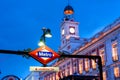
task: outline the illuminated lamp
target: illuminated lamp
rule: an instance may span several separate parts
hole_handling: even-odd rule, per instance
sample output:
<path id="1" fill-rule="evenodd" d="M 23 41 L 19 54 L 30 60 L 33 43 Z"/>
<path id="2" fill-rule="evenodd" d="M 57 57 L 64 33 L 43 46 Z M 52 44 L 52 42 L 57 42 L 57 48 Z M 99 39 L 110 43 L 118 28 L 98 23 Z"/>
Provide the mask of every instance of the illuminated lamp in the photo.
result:
<path id="1" fill-rule="evenodd" d="M 64 10 L 64 14 L 69 15 L 73 14 L 74 12 L 73 8 L 69 5 L 67 6 L 66 6 Z"/>

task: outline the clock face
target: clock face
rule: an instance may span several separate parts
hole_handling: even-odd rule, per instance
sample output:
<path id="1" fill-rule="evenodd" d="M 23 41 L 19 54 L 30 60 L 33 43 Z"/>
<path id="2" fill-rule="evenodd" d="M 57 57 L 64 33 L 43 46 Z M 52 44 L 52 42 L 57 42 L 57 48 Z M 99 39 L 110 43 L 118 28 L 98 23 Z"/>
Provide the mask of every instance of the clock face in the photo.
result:
<path id="1" fill-rule="evenodd" d="M 62 29 L 62 35 L 66 34 L 65 33 L 64 29 Z"/>
<path id="2" fill-rule="evenodd" d="M 70 33 L 74 34 L 75 32 L 75 28 L 74 27 L 70 27 L 69 32 L 70 30 Z"/>

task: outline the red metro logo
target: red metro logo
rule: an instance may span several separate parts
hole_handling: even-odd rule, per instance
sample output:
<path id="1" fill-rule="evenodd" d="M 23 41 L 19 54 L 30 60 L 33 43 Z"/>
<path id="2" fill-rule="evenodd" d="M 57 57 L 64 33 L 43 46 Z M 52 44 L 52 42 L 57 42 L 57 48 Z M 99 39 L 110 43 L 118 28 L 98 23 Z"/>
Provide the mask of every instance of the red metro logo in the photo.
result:
<path id="1" fill-rule="evenodd" d="M 60 57 L 59 56 L 55 51 L 54 51 L 48 47 L 47 46 L 43 46 L 39 48 L 38 48 L 35 50 L 29 53 L 30 57 L 31 56 L 38 61 L 44 64 L 46 64 L 53 60 Z"/>

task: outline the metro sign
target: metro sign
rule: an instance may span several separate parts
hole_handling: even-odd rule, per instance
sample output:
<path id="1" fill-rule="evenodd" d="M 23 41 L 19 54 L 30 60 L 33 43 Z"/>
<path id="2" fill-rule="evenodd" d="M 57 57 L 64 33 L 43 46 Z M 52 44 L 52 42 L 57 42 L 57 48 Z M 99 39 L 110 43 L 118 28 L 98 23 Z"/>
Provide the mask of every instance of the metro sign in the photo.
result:
<path id="1" fill-rule="evenodd" d="M 29 55 L 33 57 L 35 59 L 43 64 L 46 64 L 55 59 L 60 57 L 57 53 L 48 47 L 47 46 L 43 46 L 39 48 L 38 48 L 35 50 L 29 53 Z"/>

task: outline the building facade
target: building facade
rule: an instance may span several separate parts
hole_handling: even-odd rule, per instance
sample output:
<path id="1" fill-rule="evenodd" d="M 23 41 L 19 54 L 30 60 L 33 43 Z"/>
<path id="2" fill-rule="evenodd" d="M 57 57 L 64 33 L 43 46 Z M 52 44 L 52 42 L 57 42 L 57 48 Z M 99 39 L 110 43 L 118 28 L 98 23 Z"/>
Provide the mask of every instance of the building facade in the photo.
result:
<path id="1" fill-rule="evenodd" d="M 74 12 L 73 8 L 69 5 L 65 7 L 64 12 L 64 18 L 60 26 L 61 36 L 61 44 L 59 50 L 59 51 L 67 54 L 78 55 L 95 55 L 100 56 L 102 60 L 103 76 L 103 80 L 120 80 L 120 18 L 119 18 L 109 25 L 107 26 L 101 31 L 96 34 L 91 38 L 90 39 L 86 39 L 80 38 L 79 33 L 78 27 L 79 23 L 74 20 L 74 15 L 73 17 Z M 86 75 L 99 76 L 99 72 L 97 62 L 96 60 L 85 59 L 81 58 L 80 59 L 70 58 L 66 58 L 58 60 L 55 64 L 52 65 L 52 66 L 61 68 L 59 72 L 41 72 L 39 76 L 43 77 L 40 79 L 45 80 L 60 80 L 58 79 L 63 78 L 66 76 L 71 75 L 75 73 L 77 73 L 80 75 Z"/>

